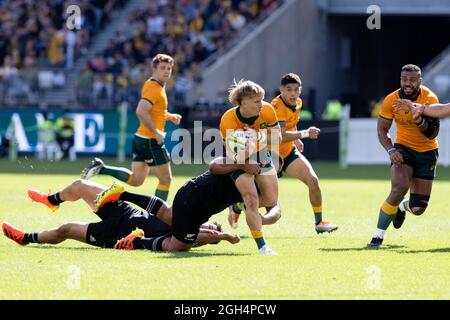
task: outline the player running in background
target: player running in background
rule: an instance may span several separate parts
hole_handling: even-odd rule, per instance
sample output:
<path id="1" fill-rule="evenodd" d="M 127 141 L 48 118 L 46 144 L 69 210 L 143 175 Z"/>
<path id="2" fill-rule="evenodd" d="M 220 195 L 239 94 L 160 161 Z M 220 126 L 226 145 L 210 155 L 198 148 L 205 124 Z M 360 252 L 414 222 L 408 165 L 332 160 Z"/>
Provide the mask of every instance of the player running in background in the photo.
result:
<path id="1" fill-rule="evenodd" d="M 28 195 L 34 201 L 44 204 L 53 211 L 59 208 L 60 204 L 66 201 L 74 202 L 83 199 L 102 221 L 94 223 L 84 223 L 74 222 L 66 223 L 56 228 L 35 233 L 26 233 L 7 223 L 2 224 L 3 233 L 9 238 L 22 245 L 26 245 L 30 243 L 51 244 L 58 244 L 68 239 L 72 239 L 98 247 L 113 248 L 117 243 L 119 239 L 125 238 L 129 235 L 143 237 L 150 237 L 151 239 L 144 238 L 137 240 L 133 243 L 133 249 L 147 249 L 158 246 L 163 239 L 171 234 L 172 209 L 162 200 L 156 197 L 131 193 L 124 190 L 123 186 L 114 184 L 108 190 L 99 184 L 89 181 L 78 179 L 54 195 L 48 196 L 36 190 L 29 190 Z M 199 246 L 211 243 L 219 243 L 222 239 L 234 244 L 240 241 L 239 236 L 223 233 L 220 224 L 205 221 L 200 227 L 194 246 Z M 135 209 L 124 201 L 134 203 L 144 210 Z"/>
<path id="2" fill-rule="evenodd" d="M 382 205 L 379 214 L 377 228 L 368 247 L 378 247 L 382 244 L 385 232 L 392 221 L 395 228 L 400 228 L 405 220 L 405 212 L 409 211 L 415 215 L 420 215 L 424 213 L 428 205 L 438 157 L 438 146 L 437 137 L 439 130 L 439 119 L 422 115 L 414 119 L 411 111 L 394 106 L 394 100 L 405 99 L 421 104 L 433 104 L 438 103 L 438 99 L 432 91 L 421 84 L 422 80 L 420 67 L 410 64 L 402 67 L 400 80 L 401 88 L 388 95 L 384 100 L 378 120 L 377 128 L 379 141 L 389 155 L 391 162 L 391 190 L 389 195 Z M 394 119 L 397 129 L 395 145 L 394 145 L 388 132 Z M 410 199 L 403 198 L 410 189 Z"/>
<path id="3" fill-rule="evenodd" d="M 132 186 L 141 186 L 151 170 L 159 180 L 155 195 L 163 200 L 167 200 L 172 177 L 169 154 L 164 145 L 164 141 L 166 134 L 164 131 L 166 120 L 170 120 L 175 124 L 179 124 L 181 120 L 181 116 L 177 114 L 172 114 L 167 111 L 168 103 L 165 87 L 165 83 L 170 79 L 172 72 L 174 61 L 169 55 L 159 54 L 153 59 L 152 72 L 152 77 L 144 83 L 140 100 L 137 107 L 136 114 L 140 121 L 140 125 L 133 139 L 132 148 L 133 157 L 131 171 L 125 168 L 108 166 L 99 158 L 95 158 L 90 165 L 82 171 L 81 178 L 88 179 L 97 174 L 104 175 L 110 175 Z"/>
<path id="4" fill-rule="evenodd" d="M 317 233 L 330 232 L 337 230 L 338 226 L 330 223 L 322 219 L 323 208 L 322 205 L 322 195 L 318 177 L 310 163 L 302 154 L 304 146 L 300 139 L 308 138 L 313 139 L 317 139 L 321 129 L 315 127 L 311 127 L 306 130 L 297 131 L 297 125 L 300 119 L 299 113 L 302 107 L 302 101 L 299 97 L 301 93 L 302 85 L 301 78 L 296 74 L 290 73 L 285 75 L 281 79 L 280 94 L 272 100 L 271 104 L 275 108 L 280 125 L 282 134 L 282 142 L 279 148 L 279 154 L 283 160 L 282 172 L 285 171 L 289 175 L 298 179 L 304 183 L 309 189 L 309 197 L 315 219 L 315 229 Z"/>
<path id="5" fill-rule="evenodd" d="M 274 108 L 268 103 L 263 101 L 265 93 L 264 89 L 260 86 L 252 81 L 241 80 L 237 83 L 235 82 L 229 90 L 229 101 L 235 106 L 224 113 L 220 122 L 220 134 L 225 141 L 229 135 L 237 130 L 246 130 L 259 134 L 261 143 L 257 148 L 255 153 L 249 157 L 260 165 L 261 172 L 256 175 L 251 175 L 241 170 L 234 171 L 231 176 L 235 182 L 237 188 L 241 194 L 246 208 L 246 220 L 259 250 L 271 251 L 265 241 L 262 227 L 262 223 L 258 211 L 259 204 L 257 186 L 260 192 L 260 197 L 271 207 L 276 206 L 278 201 L 278 182 L 277 175 L 270 157 L 266 141 L 277 146 L 281 141 L 281 136 L 280 129 Z M 237 223 L 238 215 L 230 217 L 232 222 Z"/>

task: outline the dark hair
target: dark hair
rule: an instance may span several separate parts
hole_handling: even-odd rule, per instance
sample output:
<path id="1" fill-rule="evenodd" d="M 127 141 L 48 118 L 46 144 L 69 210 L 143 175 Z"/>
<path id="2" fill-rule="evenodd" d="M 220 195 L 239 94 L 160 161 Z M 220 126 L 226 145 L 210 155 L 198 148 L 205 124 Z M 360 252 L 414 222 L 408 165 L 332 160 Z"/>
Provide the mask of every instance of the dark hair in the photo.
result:
<path id="1" fill-rule="evenodd" d="M 417 65 L 411 64 L 407 64 L 402 67 L 401 72 L 416 72 L 420 74 L 421 74 L 421 70 Z"/>
<path id="2" fill-rule="evenodd" d="M 300 86 L 302 85 L 300 77 L 296 74 L 292 73 L 287 73 L 289 74 L 285 74 L 281 79 L 281 84 L 282 86 L 293 83 L 295 84 L 296 83 L 300 85 Z"/>

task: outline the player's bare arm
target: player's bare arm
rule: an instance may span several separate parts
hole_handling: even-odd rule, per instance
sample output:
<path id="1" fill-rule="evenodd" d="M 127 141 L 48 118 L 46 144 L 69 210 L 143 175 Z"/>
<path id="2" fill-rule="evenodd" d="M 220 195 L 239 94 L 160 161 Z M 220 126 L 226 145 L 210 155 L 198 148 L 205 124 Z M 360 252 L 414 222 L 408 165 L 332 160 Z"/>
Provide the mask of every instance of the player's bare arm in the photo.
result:
<path id="1" fill-rule="evenodd" d="M 392 120 L 383 118 L 384 117 L 379 117 L 377 123 L 377 129 L 378 137 L 379 141 L 384 148 L 388 153 L 391 160 L 394 164 L 398 164 L 403 162 L 403 158 L 401 154 L 393 145 L 389 132 L 389 130 L 392 124 Z"/>
<path id="2" fill-rule="evenodd" d="M 167 113 L 166 119 L 174 123 L 175 125 L 179 125 L 181 121 L 182 117 L 180 114 L 171 113 Z"/>
<path id="3" fill-rule="evenodd" d="M 209 169 L 212 173 L 217 174 L 227 174 L 239 170 L 244 170 L 247 174 L 255 175 L 260 173 L 260 169 L 259 164 L 247 162 L 243 164 L 231 163 L 227 163 L 227 162 L 225 157 L 218 157 L 211 161 L 209 165 Z"/>

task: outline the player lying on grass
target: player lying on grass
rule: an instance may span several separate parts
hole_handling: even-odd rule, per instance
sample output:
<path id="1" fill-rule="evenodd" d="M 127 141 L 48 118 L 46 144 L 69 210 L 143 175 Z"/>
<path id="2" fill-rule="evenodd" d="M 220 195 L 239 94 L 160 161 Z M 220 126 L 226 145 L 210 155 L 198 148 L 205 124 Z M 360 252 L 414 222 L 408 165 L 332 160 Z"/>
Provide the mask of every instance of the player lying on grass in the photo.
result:
<path id="1" fill-rule="evenodd" d="M 414 103 L 409 100 L 405 99 L 396 99 L 393 104 L 395 108 L 401 109 L 412 110 L 413 119 L 418 120 L 416 121 L 421 121 L 420 117 L 422 115 L 430 117 L 439 118 L 444 118 L 450 116 L 450 103 L 444 104 L 433 104 L 427 105 Z"/>
<path id="2" fill-rule="evenodd" d="M 44 204 L 55 211 L 63 201 L 74 201 L 83 198 L 100 217 L 109 218 L 97 224 L 67 224 L 58 231 L 52 230 L 62 239 L 58 243 L 66 239 L 73 239 L 96 245 L 112 247 L 118 239 L 138 228 L 143 230 L 134 231 L 115 245 L 116 249 L 149 249 L 155 251 L 187 251 L 192 247 L 224 240 L 234 243 L 239 242 L 239 236 L 227 234 L 210 224 L 205 224 L 209 217 L 223 210 L 237 199 L 242 202 L 242 197 L 236 188 L 231 178 L 226 175 L 214 175 L 208 172 L 189 181 L 178 191 L 172 207 L 168 207 L 163 201 L 156 197 L 151 197 L 125 192 L 122 186 L 114 185 L 105 190 L 102 186 L 85 180 L 78 180 L 74 182 L 72 187 L 65 188 L 61 192 L 47 196 L 39 192 L 31 191 L 29 196 Z M 42 234 L 26 234 L 7 224 L 2 224 L 5 235 L 21 244 L 33 242 L 43 242 Z M 242 169 L 251 174 L 255 174 L 260 170 L 257 164 L 232 165 L 220 163 L 223 158 L 218 158 L 210 165 L 221 166 L 228 170 Z M 269 209 L 262 219 L 262 224 L 272 224 L 280 218 L 281 212 L 279 205 Z M 135 212 L 133 208 L 122 202 L 128 201 L 143 207 L 147 210 Z M 146 219 L 157 225 L 161 222 L 159 233 L 154 232 L 152 225 L 145 223 Z M 118 201 L 114 215 L 107 214 L 109 209 L 114 208 L 112 201 Z M 89 193 L 79 191 L 88 185 L 93 186 Z M 172 237 L 168 231 L 168 224 L 172 224 Z M 147 230 L 138 223 L 143 224 L 151 229 Z M 267 254 L 266 250 L 260 253 Z"/>
<path id="3" fill-rule="evenodd" d="M 149 237 L 153 239 L 140 238 L 133 242 L 133 249 L 146 249 L 159 244 L 163 239 L 171 234 L 171 208 L 162 200 L 156 197 L 135 194 L 124 191 L 122 186 L 114 184 L 108 189 L 94 182 L 78 179 L 59 192 L 48 196 L 36 190 L 29 190 L 28 194 L 31 199 L 47 206 L 53 211 L 57 210 L 62 202 L 83 199 L 102 221 L 94 223 L 83 223 L 75 222 L 65 223 L 57 228 L 36 233 L 26 233 L 7 223 L 3 223 L 2 228 L 5 235 L 9 238 L 22 245 L 33 243 L 59 244 L 68 238 L 100 247 L 113 248 L 118 240 L 130 234 Z M 194 245 L 199 246 L 211 243 L 217 243 L 224 239 L 232 244 L 240 241 L 239 236 L 222 232 L 220 224 L 205 222 L 199 228 L 198 236 L 195 240 Z M 132 202 L 145 210 L 139 210 L 129 205 L 125 201 Z"/>

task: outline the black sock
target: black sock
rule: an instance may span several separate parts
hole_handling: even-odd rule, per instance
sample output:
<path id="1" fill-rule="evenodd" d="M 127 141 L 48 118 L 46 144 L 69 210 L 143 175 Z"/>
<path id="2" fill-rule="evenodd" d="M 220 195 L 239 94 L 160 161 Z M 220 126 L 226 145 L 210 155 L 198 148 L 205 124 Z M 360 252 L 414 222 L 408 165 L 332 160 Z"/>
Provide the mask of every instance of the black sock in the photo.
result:
<path id="1" fill-rule="evenodd" d="M 124 191 L 119 198 L 120 200 L 130 202 L 137 205 L 142 208 L 150 212 L 152 211 L 148 209 L 149 205 L 152 201 L 154 202 L 155 197 L 151 196 L 147 196 L 139 194 L 132 193 L 125 191 Z"/>
<path id="2" fill-rule="evenodd" d="M 58 206 L 63 202 L 65 201 L 60 198 L 60 194 L 59 192 L 48 196 L 48 201 L 52 204 L 56 206 Z"/>
<path id="3" fill-rule="evenodd" d="M 161 237 L 142 238 L 138 237 L 133 240 L 133 248 L 136 249 L 145 249 L 153 251 L 163 251 L 162 246 L 163 240 L 169 237 L 167 236 L 159 236 Z"/>
<path id="4" fill-rule="evenodd" d="M 24 238 L 23 240 L 24 244 L 33 243 L 41 243 L 38 240 L 38 233 L 25 233 Z"/>

